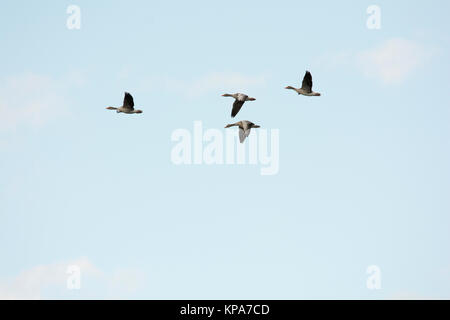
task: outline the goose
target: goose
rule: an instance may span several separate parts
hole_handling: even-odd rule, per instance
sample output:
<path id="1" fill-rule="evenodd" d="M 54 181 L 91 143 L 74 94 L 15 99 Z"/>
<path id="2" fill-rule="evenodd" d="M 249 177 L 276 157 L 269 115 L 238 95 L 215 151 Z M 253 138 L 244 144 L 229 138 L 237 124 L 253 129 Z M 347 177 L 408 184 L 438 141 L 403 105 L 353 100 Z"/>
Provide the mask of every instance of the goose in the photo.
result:
<path id="1" fill-rule="evenodd" d="M 234 123 L 226 125 L 225 128 L 229 128 L 234 126 L 238 126 L 239 128 L 239 135 L 240 143 L 243 143 L 246 137 L 248 137 L 252 128 L 260 128 L 260 126 L 253 123 L 249 121 L 245 120 Z"/>
<path id="2" fill-rule="evenodd" d="M 134 107 L 134 103 L 133 98 L 131 94 L 127 92 L 125 92 L 123 104 L 123 106 L 116 108 L 118 107 L 112 107 L 110 106 L 105 109 L 112 110 L 116 110 L 117 113 L 121 113 L 120 112 L 128 114 L 138 113 L 142 113 L 144 111 L 140 110 L 135 110 Z"/>
<path id="3" fill-rule="evenodd" d="M 257 99 L 250 97 L 247 95 L 241 93 L 229 94 L 226 93 L 226 94 L 221 95 L 224 97 L 232 97 L 235 99 L 231 113 L 231 117 L 234 118 L 240 110 L 243 105 L 245 101 L 253 101 Z"/>
<path id="4" fill-rule="evenodd" d="M 308 71 L 306 71 L 302 83 L 302 87 L 297 89 L 291 86 L 288 86 L 284 88 L 287 89 L 291 89 L 295 91 L 300 95 L 311 96 L 320 96 L 321 94 L 317 92 L 312 91 L 312 87 L 313 85 L 311 73 Z"/>

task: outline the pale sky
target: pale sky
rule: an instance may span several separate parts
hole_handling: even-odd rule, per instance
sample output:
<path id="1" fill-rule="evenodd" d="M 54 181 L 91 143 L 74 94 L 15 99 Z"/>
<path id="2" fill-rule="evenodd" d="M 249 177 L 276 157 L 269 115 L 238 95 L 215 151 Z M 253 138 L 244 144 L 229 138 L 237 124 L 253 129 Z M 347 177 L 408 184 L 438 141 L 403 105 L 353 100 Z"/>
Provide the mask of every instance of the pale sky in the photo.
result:
<path id="1" fill-rule="evenodd" d="M 188 1 L 4 1 L 0 6 L 1 71 L 0 82 L 0 298 L 76 299 L 81 298 L 193 299 L 341 299 L 450 298 L 450 70 L 449 1 L 367 1 Z M 181 128 L 193 133 L 195 121 L 201 121 L 204 130 L 216 129 L 226 135 L 225 124 L 249 119 L 268 131 L 279 131 L 279 171 L 273 175 L 260 175 L 260 166 L 249 164 L 176 165 L 171 161 L 172 133 Z M 323 94 L 319 97 L 303 97 L 283 88 L 288 85 L 299 86 L 305 70 L 311 71 L 315 90 Z M 232 99 L 220 97 L 222 93 L 244 92 L 257 99 L 246 103 L 235 119 L 230 118 Z M 104 109 L 122 104 L 124 90 L 131 93 L 142 114 L 126 115 Z M 75 265 L 81 269 L 81 287 L 68 290 L 66 267 Z M 367 289 L 367 268 L 373 264 L 380 269 L 380 289 Z M 67 28 L 68 7 L 75 4 L 81 10 L 80 29 Z M 380 29 L 367 28 L 369 5 L 380 7 Z"/>

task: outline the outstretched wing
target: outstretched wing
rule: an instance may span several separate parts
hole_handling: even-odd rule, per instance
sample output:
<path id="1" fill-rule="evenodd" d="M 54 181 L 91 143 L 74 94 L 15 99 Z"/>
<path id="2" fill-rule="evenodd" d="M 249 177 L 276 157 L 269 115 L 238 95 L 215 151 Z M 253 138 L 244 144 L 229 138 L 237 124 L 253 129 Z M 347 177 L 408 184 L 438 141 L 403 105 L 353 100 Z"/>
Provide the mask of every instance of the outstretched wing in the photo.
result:
<path id="1" fill-rule="evenodd" d="M 233 104 L 232 112 L 231 113 L 231 117 L 233 117 L 234 118 L 240 110 L 243 105 L 245 101 L 240 101 L 236 99 Z"/>
<path id="2" fill-rule="evenodd" d="M 123 103 L 123 107 L 129 109 L 134 110 L 134 103 L 133 98 L 131 94 L 127 92 L 125 92 L 124 100 Z"/>
<path id="3" fill-rule="evenodd" d="M 312 87 L 313 85 L 311 73 L 308 71 L 306 71 L 306 72 L 303 79 L 302 84 L 302 90 L 303 88 L 306 92 L 311 93 L 312 91 Z"/>

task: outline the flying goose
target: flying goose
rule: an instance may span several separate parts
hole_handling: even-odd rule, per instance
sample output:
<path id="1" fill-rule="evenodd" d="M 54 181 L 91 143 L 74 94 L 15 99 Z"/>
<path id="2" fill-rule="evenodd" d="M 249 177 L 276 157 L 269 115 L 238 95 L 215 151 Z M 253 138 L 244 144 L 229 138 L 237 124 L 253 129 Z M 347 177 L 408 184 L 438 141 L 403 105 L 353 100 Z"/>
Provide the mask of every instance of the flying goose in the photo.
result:
<path id="1" fill-rule="evenodd" d="M 238 126 L 239 128 L 239 135 L 240 143 L 243 143 L 246 137 L 248 137 L 250 133 L 251 128 L 260 128 L 260 126 L 253 123 L 249 121 L 245 120 L 241 121 L 240 121 L 233 124 L 229 124 L 225 126 L 225 128 L 229 128 L 234 126 Z"/>
<path id="2" fill-rule="evenodd" d="M 306 71 L 302 83 L 302 87 L 298 89 L 290 86 L 285 87 L 285 89 L 291 89 L 295 91 L 300 95 L 311 96 L 319 96 L 322 94 L 315 92 L 313 92 L 312 89 L 313 84 L 312 79 L 311 73 L 308 71 Z"/>
<path id="3" fill-rule="evenodd" d="M 236 93 L 234 94 L 224 94 L 221 96 L 226 97 L 233 97 L 235 100 L 233 104 L 232 112 L 231 113 L 231 117 L 233 117 L 234 118 L 240 110 L 243 105 L 245 101 L 253 101 L 257 99 L 250 97 L 247 95 L 240 93 Z"/>
<path id="4" fill-rule="evenodd" d="M 116 110 L 117 113 L 121 113 L 120 112 L 129 114 L 138 113 L 142 113 L 142 111 L 140 110 L 135 110 L 134 107 L 134 103 L 133 98 L 131 94 L 127 92 L 125 92 L 123 104 L 123 106 L 117 108 L 115 107 L 108 107 L 105 109 L 112 110 Z"/>

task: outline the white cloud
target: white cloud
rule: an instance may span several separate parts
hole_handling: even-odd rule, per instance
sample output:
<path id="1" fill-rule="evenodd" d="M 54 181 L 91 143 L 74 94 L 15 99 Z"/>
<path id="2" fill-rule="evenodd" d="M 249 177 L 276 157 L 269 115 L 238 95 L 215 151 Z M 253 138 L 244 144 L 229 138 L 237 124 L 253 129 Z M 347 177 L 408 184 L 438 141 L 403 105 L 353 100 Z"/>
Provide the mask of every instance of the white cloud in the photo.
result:
<path id="1" fill-rule="evenodd" d="M 417 69 L 425 64 L 432 55 L 434 51 L 414 41 L 398 38 L 394 38 L 386 41 L 381 46 L 368 50 L 360 52 L 356 55 L 357 65 L 366 76 L 377 78 L 386 84 L 397 84 L 402 82 Z"/>
<path id="2" fill-rule="evenodd" d="M 6 279 L 0 279 L 0 300 L 10 299 L 19 300 L 45 299 L 45 293 L 46 289 L 51 288 L 59 289 L 59 293 L 64 295 L 64 290 L 67 290 L 67 294 L 73 292 L 67 288 L 67 282 L 71 274 L 67 273 L 68 266 L 75 266 L 79 267 L 81 276 L 80 290 L 76 292 L 81 293 L 83 297 L 108 298 L 124 298 L 138 290 L 146 279 L 146 275 L 138 269 L 122 268 L 107 272 L 98 268 L 87 258 L 80 258 L 75 260 L 36 266 L 20 273 L 16 276 Z M 97 291 L 94 295 L 88 288 L 99 287 L 101 291 Z"/>
<path id="3" fill-rule="evenodd" d="M 329 53 L 317 56 L 314 61 L 316 66 L 325 66 L 328 68 L 333 68 L 345 66 L 346 67 L 350 65 L 354 62 L 355 58 L 355 54 L 353 51 L 349 50 L 342 50 L 338 52 Z"/>
<path id="4" fill-rule="evenodd" d="M 316 65 L 332 69 L 339 67 L 351 68 L 359 71 L 367 77 L 376 79 L 385 84 L 391 85 L 396 84 L 400 84 L 422 67 L 430 60 L 437 51 L 416 41 L 409 40 L 401 38 L 395 38 L 387 40 L 374 48 L 360 51 L 354 50 L 345 50 L 317 57 L 315 61 Z"/>
<path id="5" fill-rule="evenodd" d="M 122 268 L 120 269 L 116 269 L 111 275 L 108 282 L 109 286 L 109 295 L 116 298 L 126 296 L 135 292 L 141 287 L 144 279 L 146 279 L 146 275 L 142 271 L 138 269 L 128 268 L 124 269 Z"/>
<path id="6" fill-rule="evenodd" d="M 71 73 L 65 78 L 57 81 L 47 76 L 30 73 L 21 75 L 12 76 L 0 79 L 0 118 L 0 130 L 14 130 L 23 126 L 27 126 L 38 127 L 68 112 L 68 108 L 67 103 L 64 98 L 64 90 L 67 85 L 79 85 L 83 83 L 83 75 L 80 73 Z"/>
<path id="7" fill-rule="evenodd" d="M 386 297 L 387 300 L 431 300 L 440 299 L 438 298 L 434 298 L 427 296 L 421 295 L 414 292 L 406 291 L 400 291 Z"/>
<path id="8" fill-rule="evenodd" d="M 57 285 L 65 288 L 68 275 L 67 272 L 67 267 L 70 265 L 75 265 L 79 267 L 83 276 L 91 275 L 92 276 L 101 276 L 101 271 L 96 268 L 87 258 L 82 258 L 67 262 L 62 262 L 45 265 L 39 265 L 25 271 L 10 279 L 0 280 L 0 299 L 27 299 L 42 299 L 42 290 L 51 285 Z"/>
<path id="9" fill-rule="evenodd" d="M 214 72 L 189 80 L 183 80 L 168 76 L 158 77 L 158 76 L 146 79 L 144 82 L 144 88 L 149 88 L 177 93 L 189 98 L 194 98 L 202 96 L 211 92 L 223 93 L 226 92 L 246 92 L 252 88 L 264 86 L 266 83 L 266 76 L 262 75 L 245 75 L 241 73 L 233 72 Z"/>
<path id="10" fill-rule="evenodd" d="M 212 73 L 194 80 L 190 86 L 188 86 L 189 90 L 188 94 L 192 96 L 202 95 L 208 92 L 215 91 L 213 92 L 232 91 L 236 91 L 245 90 L 252 87 L 256 87 L 261 86 L 265 84 L 266 80 L 264 76 L 249 76 L 238 73 Z"/>

